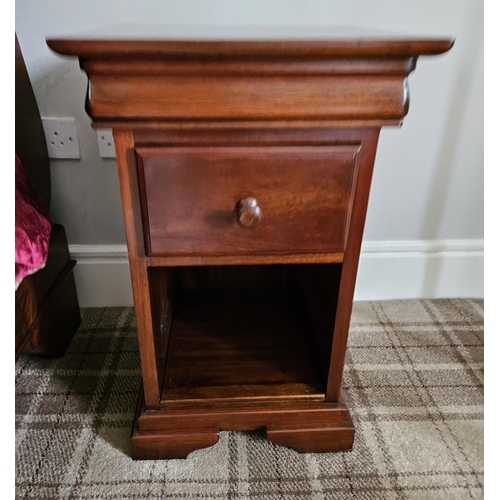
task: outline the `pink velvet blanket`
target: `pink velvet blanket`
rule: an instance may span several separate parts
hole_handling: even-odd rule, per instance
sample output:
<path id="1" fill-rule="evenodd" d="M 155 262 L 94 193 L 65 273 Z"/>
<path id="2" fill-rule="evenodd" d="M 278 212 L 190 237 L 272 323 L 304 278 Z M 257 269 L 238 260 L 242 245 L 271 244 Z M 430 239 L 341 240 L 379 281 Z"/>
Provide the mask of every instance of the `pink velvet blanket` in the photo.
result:
<path id="1" fill-rule="evenodd" d="M 34 187 L 30 181 L 19 159 L 16 154 L 15 163 L 15 283 L 16 289 L 26 276 L 34 273 L 44 267 L 47 259 L 51 229 L 51 225 L 45 215 L 43 207 L 39 200 Z"/>

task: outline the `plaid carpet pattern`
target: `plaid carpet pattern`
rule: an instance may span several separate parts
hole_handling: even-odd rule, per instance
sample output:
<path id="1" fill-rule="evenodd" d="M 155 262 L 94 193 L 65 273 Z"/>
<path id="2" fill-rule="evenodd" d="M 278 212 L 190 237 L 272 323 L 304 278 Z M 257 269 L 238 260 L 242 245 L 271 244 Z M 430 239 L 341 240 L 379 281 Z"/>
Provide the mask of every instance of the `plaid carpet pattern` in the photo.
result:
<path id="1" fill-rule="evenodd" d="M 23 499 L 297 499 L 483 499 L 483 301 L 458 299 L 453 300 L 423 300 L 355 303 L 353 314 L 344 377 L 344 393 L 351 409 L 356 432 L 353 450 L 345 453 L 303 454 L 272 444 L 260 432 L 221 432 L 218 445 L 192 453 L 186 460 L 131 461 L 129 439 L 137 394 L 141 380 L 133 308 L 82 309 L 82 325 L 65 356 L 57 360 L 47 360 L 23 355 L 16 365 L 16 498 Z"/>

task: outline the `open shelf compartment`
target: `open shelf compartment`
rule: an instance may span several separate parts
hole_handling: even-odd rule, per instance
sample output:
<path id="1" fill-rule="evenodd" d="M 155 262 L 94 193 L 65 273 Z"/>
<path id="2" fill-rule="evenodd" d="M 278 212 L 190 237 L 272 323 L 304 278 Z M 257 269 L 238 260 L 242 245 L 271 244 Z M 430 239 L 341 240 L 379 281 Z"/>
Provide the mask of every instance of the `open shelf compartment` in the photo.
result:
<path id="1" fill-rule="evenodd" d="M 209 407 L 213 405 L 315 403 L 324 402 L 328 358 L 323 351 L 331 345 L 338 281 L 332 281 L 330 276 L 338 274 L 338 264 L 315 264 L 289 265 L 237 266 L 203 266 L 170 268 L 162 274 L 162 279 L 169 279 L 169 285 L 161 287 L 166 290 L 167 298 L 161 323 L 168 326 L 165 339 L 166 359 L 161 402 L 162 408 Z M 328 309 L 315 307 L 318 296 L 323 297 L 322 304 L 329 303 Z"/>

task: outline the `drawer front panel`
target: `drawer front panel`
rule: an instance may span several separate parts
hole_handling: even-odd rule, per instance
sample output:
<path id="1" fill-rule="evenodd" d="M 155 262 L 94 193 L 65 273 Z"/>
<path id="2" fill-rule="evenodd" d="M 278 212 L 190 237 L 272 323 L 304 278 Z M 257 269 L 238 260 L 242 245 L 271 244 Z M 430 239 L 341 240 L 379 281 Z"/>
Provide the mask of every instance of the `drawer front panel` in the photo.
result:
<path id="1" fill-rule="evenodd" d="M 343 251 L 346 229 L 356 174 L 358 146 L 280 146 L 258 147 L 246 146 L 241 147 L 143 147 L 136 150 L 142 189 L 142 203 L 149 232 L 150 254 L 155 255 L 175 254 L 180 255 L 281 254 Z"/>

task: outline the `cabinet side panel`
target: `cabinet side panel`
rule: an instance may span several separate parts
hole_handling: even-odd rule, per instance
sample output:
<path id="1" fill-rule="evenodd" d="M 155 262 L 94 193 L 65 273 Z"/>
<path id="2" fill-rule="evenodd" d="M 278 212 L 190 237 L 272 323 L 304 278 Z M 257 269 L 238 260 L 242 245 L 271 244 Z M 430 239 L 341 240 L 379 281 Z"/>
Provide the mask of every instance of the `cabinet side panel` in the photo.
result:
<path id="1" fill-rule="evenodd" d="M 322 382 L 326 386 L 331 354 L 333 333 L 335 321 L 335 312 L 337 303 L 341 268 L 341 264 L 314 264 L 301 266 L 299 273 L 299 282 L 304 302 L 303 317 L 308 330 L 313 349 L 322 378 Z"/>
<path id="2" fill-rule="evenodd" d="M 350 223 L 340 278 L 340 285 L 338 299 L 336 306 L 335 323 L 333 337 L 326 392 L 326 401 L 339 401 L 343 369 L 356 280 L 360 253 L 375 157 L 376 150 L 380 129 L 373 129 L 367 129 L 362 138 L 362 144 L 358 159 L 359 163 Z"/>
<path id="3" fill-rule="evenodd" d="M 144 389 L 145 404 L 148 409 L 159 408 L 161 391 L 160 382 L 162 378 L 162 357 L 158 340 L 155 343 L 149 282 L 145 254 L 144 242 L 137 170 L 135 159 L 133 133 L 129 131 L 114 131 L 114 136 L 126 235 L 127 241 L 129 262 L 136 316 L 137 330 Z"/>
<path id="4" fill-rule="evenodd" d="M 159 379 L 163 381 L 163 374 L 164 374 L 174 309 L 177 295 L 176 290 L 177 283 L 175 279 L 174 268 L 170 267 L 148 267 L 148 274 L 149 286 L 151 301 L 151 309 L 156 363 Z"/>

